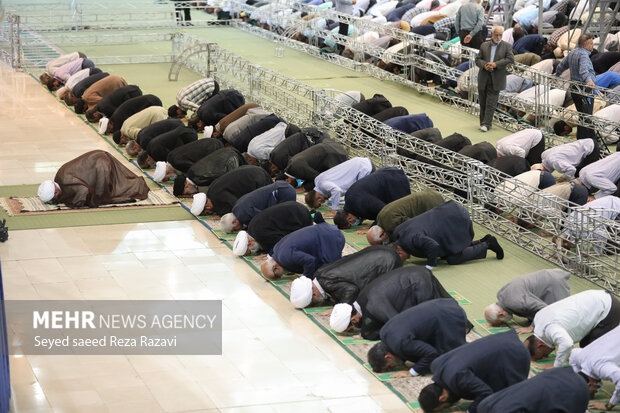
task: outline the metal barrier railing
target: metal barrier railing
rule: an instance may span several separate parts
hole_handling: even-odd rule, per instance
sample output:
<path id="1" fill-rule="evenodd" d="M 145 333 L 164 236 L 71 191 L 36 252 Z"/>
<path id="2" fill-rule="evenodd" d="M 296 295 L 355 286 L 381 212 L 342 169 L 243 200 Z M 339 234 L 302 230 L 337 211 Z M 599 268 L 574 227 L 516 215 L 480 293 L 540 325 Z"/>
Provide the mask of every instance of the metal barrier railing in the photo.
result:
<path id="1" fill-rule="evenodd" d="M 567 220 L 566 208 L 577 209 L 576 205 L 528 186 L 479 162 L 400 132 L 333 99 L 332 93 L 313 88 L 298 81 L 252 63 L 213 44 L 209 44 L 209 53 L 193 55 L 181 63 L 204 75 L 215 77 L 222 86 L 238 88 L 247 98 L 302 126 L 314 125 L 327 129 L 354 154 L 373 157 L 380 166 L 397 165 L 404 169 L 415 185 L 438 188 L 450 197 L 458 199 L 468 206 L 474 221 L 496 232 L 537 255 L 574 272 L 616 293 L 620 291 L 617 248 L 620 234 L 620 225 L 597 214 L 592 214 L 581 208 L 588 220 Z M 203 40 L 184 33 L 175 35 L 174 46 L 175 56 L 183 56 L 183 48 L 192 49 Z M 506 214 L 536 225 L 551 235 L 545 238 L 517 225 L 507 218 Z M 571 250 L 560 248 L 552 241 L 550 236 L 563 240 L 577 241 L 578 248 Z M 603 245 L 591 236 L 593 229 L 605 227 L 607 243 Z M 400 149 L 425 157 L 427 162 L 411 159 L 399 154 Z M 226 67 L 221 72 L 217 67 Z"/>

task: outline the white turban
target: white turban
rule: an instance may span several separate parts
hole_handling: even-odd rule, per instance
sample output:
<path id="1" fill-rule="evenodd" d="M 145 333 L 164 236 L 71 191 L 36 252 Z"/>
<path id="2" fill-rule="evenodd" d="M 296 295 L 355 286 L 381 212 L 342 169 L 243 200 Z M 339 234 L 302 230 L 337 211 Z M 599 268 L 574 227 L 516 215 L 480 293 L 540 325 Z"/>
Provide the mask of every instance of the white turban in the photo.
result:
<path id="1" fill-rule="evenodd" d="M 352 307 L 351 305 L 345 303 L 335 304 L 330 317 L 330 327 L 338 333 L 341 333 L 347 329 L 349 325 L 351 317 Z"/>
<path id="2" fill-rule="evenodd" d="M 301 276 L 293 281 L 291 286 L 290 299 L 295 308 L 302 308 L 306 307 L 311 303 L 312 299 L 312 294 L 313 290 L 312 285 L 312 280 L 304 276 Z"/>
<path id="3" fill-rule="evenodd" d="M 108 126 L 109 120 L 108 118 L 104 117 L 99 120 L 99 127 L 98 131 L 100 134 L 104 134 L 106 131 Z"/>
<path id="4" fill-rule="evenodd" d="M 233 231 L 233 222 L 236 218 L 236 216 L 231 212 L 226 214 L 225 214 L 221 217 L 220 222 L 221 225 L 223 230 L 227 233 L 232 233 Z"/>
<path id="5" fill-rule="evenodd" d="M 156 161 L 156 166 L 155 171 L 153 175 L 153 179 L 157 182 L 162 182 L 166 175 L 167 165 L 167 163 L 163 161 L 158 161 L 157 163 Z"/>
<path id="6" fill-rule="evenodd" d="M 236 237 L 233 246 L 233 253 L 238 256 L 242 256 L 246 253 L 248 245 L 248 235 L 246 231 L 240 231 Z"/>
<path id="7" fill-rule="evenodd" d="M 50 180 L 45 180 L 47 181 L 42 182 L 39 187 L 38 190 L 38 195 L 40 199 L 44 202 L 48 202 L 52 200 L 54 197 L 55 193 L 55 189 L 56 187 L 54 182 Z"/>
<path id="8" fill-rule="evenodd" d="M 198 193 L 193 195 L 193 201 L 191 209 L 191 213 L 197 216 L 201 214 L 203 211 L 207 201 L 207 198 L 205 193 L 200 192 Z"/>
<path id="9" fill-rule="evenodd" d="M 213 126 L 205 126 L 204 131 L 204 138 L 210 138 L 212 135 L 214 129 Z"/>

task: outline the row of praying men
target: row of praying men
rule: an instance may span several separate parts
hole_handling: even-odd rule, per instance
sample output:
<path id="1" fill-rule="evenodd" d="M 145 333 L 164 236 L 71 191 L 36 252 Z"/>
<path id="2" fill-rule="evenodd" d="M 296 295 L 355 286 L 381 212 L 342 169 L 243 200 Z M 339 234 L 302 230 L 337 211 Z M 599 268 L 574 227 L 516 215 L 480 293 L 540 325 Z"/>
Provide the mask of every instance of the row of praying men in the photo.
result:
<path id="1" fill-rule="evenodd" d="M 508 411 L 505 403 L 519 403 L 525 394 L 544 411 L 550 402 L 542 395 L 559 382 L 571 386 L 573 399 L 561 400 L 577 409 L 587 402 L 587 384 L 595 390 L 601 379 L 618 382 L 613 342 L 620 317 L 620 305 L 614 296 L 601 291 L 589 291 L 569 296 L 568 273 L 561 270 L 550 270 L 528 275 L 512 281 L 498 293 L 498 302 L 488 307 L 484 314 L 490 323 L 506 322 L 513 314 L 532 320 L 533 335 L 522 345 L 513 331 L 465 344 L 465 336 L 472 327 L 464 312 L 431 272 L 442 258 L 452 265 L 485 258 L 489 250 L 502 260 L 504 253 L 496 238 L 489 234 L 475 241 L 472 223 L 465 208 L 453 201 L 445 202 L 441 194 L 433 190 L 411 193 L 409 181 L 402 169 L 390 167 L 376 169 L 369 157 L 348 159 L 345 152 L 344 159 L 304 182 L 309 190 L 304 199 L 311 210 L 296 201 L 297 190 L 289 183 L 301 178 L 287 173 L 288 181 L 274 181 L 268 169 L 249 164 L 232 168 L 207 184 L 208 188 L 194 197 L 193 211 L 220 214 L 222 227 L 228 232 L 241 230 L 235 239 L 233 252 L 238 255 L 252 254 L 262 250 L 270 255 L 260 268 L 266 279 L 278 278 L 285 272 L 303 274 L 291 284 L 290 300 L 296 308 L 333 302 L 335 306 L 330 317 L 330 326 L 337 332 L 360 330 L 362 337 L 382 340 L 369 351 L 369 362 L 376 371 L 391 369 L 407 361 L 415 363 L 404 372 L 411 376 L 432 372 L 434 382 L 420 394 L 420 403 L 425 411 L 436 411 L 462 398 L 475 400 L 469 411 Z M 92 151 L 63 166 L 56 176 L 60 182 L 52 183 L 52 192 L 59 198 L 70 195 L 85 200 L 75 206 L 95 206 L 112 200 L 122 202 L 140 197 L 147 188 L 143 177 L 137 177 L 105 151 Z M 337 226 L 326 223 L 317 208 L 330 200 L 335 221 L 342 227 L 355 226 L 364 218 L 378 223 L 366 234 L 372 246 L 343 257 L 344 236 Z M 570 369 L 558 369 L 526 381 L 530 359 L 537 360 L 548 355 L 557 347 L 556 368 L 567 359 L 574 342 L 579 342 L 584 349 L 575 353 L 573 369 L 583 373 L 587 380 L 576 380 Z M 235 121 L 221 127 L 222 120 L 242 106 L 232 109 L 235 92 L 201 117 L 202 127 L 212 126 L 214 131 L 224 133 Z M 320 142 L 311 144 L 311 149 L 325 143 L 337 146 L 323 131 L 298 132 L 309 142 L 315 135 Z M 177 147 L 170 152 L 202 141 L 225 150 L 223 142 L 207 137 Z M 426 266 L 403 266 L 410 255 L 426 258 Z M 139 128 L 136 135 L 161 122 L 182 122 L 172 116 Z M 361 109 L 374 110 L 384 101 L 376 95 L 374 101 L 366 102 Z M 541 141 L 517 144 L 518 135 L 511 143 L 528 151 Z M 607 405 L 613 407 L 619 397 L 617 391 Z M 344 193 L 345 209 L 336 214 Z M 226 105 L 229 113 L 212 114 Z M 179 109 L 171 108 L 170 115 L 181 116 Z M 98 191 L 103 187 L 112 192 L 104 196 Z M 164 172 L 165 178 L 170 162 L 168 154 Z M 509 151 L 511 146 L 508 139 L 502 150 Z M 599 357 L 607 351 L 612 361 Z M 176 156 L 188 164 L 188 157 Z M 46 190 L 42 184 L 40 195 Z"/>

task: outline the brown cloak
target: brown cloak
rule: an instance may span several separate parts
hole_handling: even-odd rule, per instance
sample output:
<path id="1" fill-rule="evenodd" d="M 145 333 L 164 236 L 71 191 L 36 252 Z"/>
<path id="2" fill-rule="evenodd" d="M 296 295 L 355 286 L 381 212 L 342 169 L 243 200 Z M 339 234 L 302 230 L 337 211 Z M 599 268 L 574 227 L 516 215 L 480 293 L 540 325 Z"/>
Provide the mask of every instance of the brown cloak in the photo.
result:
<path id="1" fill-rule="evenodd" d="M 121 203 L 147 199 L 149 190 L 143 177 L 137 176 L 123 165 L 109 153 L 102 150 L 95 150 L 86 153 L 64 164 L 58 171 L 54 180 L 60 187 L 62 192 L 59 196 L 59 201 L 70 207 L 96 207 L 105 204 Z"/>

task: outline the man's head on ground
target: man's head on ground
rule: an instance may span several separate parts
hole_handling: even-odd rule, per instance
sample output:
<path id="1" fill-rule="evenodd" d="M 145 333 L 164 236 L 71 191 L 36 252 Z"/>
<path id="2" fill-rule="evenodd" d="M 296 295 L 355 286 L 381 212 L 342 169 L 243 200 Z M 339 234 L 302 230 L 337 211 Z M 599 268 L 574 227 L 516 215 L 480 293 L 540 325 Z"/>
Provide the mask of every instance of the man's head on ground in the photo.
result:
<path id="1" fill-rule="evenodd" d="M 500 306 L 496 303 L 487 306 L 484 311 L 484 316 L 488 323 L 494 326 L 505 324 L 512 318 L 512 314 Z"/>
<path id="2" fill-rule="evenodd" d="M 86 108 L 86 104 L 84 100 L 80 98 L 76 98 L 74 102 L 74 109 L 75 113 L 79 114 L 83 114 L 85 112 Z"/>
<path id="3" fill-rule="evenodd" d="M 418 399 L 420 406 L 425 413 L 438 412 L 451 406 L 459 400 L 459 398 L 448 390 L 436 383 L 432 383 L 423 388 L 420 393 Z"/>
<path id="4" fill-rule="evenodd" d="M 192 195 L 198 193 L 198 186 L 194 183 L 184 175 L 177 175 L 174 181 L 173 188 L 173 193 L 175 196 Z"/>
<path id="5" fill-rule="evenodd" d="M 56 200 L 61 193 L 61 189 L 59 185 L 53 181 L 49 180 L 45 180 L 47 181 L 42 182 L 39 187 L 37 193 L 42 202 L 50 202 Z"/>
<path id="6" fill-rule="evenodd" d="M 330 317 L 330 326 L 336 333 L 349 333 L 360 327 L 361 318 L 361 314 L 355 310 L 355 309 L 352 305 L 345 303 L 339 303 L 333 307 Z"/>
<path id="7" fill-rule="evenodd" d="M 339 210 L 336 214 L 333 219 L 335 225 L 340 229 L 348 229 L 354 226 L 359 226 L 362 220 L 354 215 L 350 213 L 343 210 Z"/>
<path id="8" fill-rule="evenodd" d="M 142 151 L 142 147 L 138 144 L 136 140 L 131 140 L 126 144 L 125 148 L 128 155 L 133 157 L 137 155 Z"/>
<path id="9" fill-rule="evenodd" d="M 212 201 L 208 199 L 205 193 L 200 192 L 193 195 L 193 200 L 192 205 L 190 211 L 193 214 L 197 216 L 210 215 L 214 213 Z"/>
<path id="10" fill-rule="evenodd" d="M 246 152 L 245 151 L 242 155 L 246 163 L 246 164 L 251 165 L 258 166 L 259 164 L 259 162 L 257 158 L 253 157 L 249 154 Z"/>
<path id="11" fill-rule="evenodd" d="M 188 120 L 188 127 L 190 127 L 194 129 L 198 132 L 202 132 L 205 127 L 205 126 L 204 122 L 197 117 L 193 117 Z"/>
<path id="12" fill-rule="evenodd" d="M 562 120 L 559 120 L 553 125 L 553 129 L 555 134 L 561 136 L 569 136 L 572 131 L 572 127 Z"/>
<path id="13" fill-rule="evenodd" d="M 98 121 L 103 117 L 102 113 L 97 111 L 95 107 L 93 109 L 86 111 L 85 115 L 87 120 L 92 123 L 100 122 Z"/>
<path id="14" fill-rule="evenodd" d="M 537 361 L 548 356 L 552 352 L 554 348 L 548 346 L 534 335 L 530 335 L 524 342 L 524 344 L 528 350 L 533 361 Z"/>
<path id="15" fill-rule="evenodd" d="M 60 87 L 61 83 L 60 81 L 54 78 L 50 78 L 46 83 L 47 88 L 51 91 L 55 91 Z"/>
<path id="16" fill-rule="evenodd" d="M 44 73 L 39 76 L 39 77 L 41 84 L 42 84 L 46 85 L 48 81 L 52 78 L 48 73 Z"/>
<path id="17" fill-rule="evenodd" d="M 127 144 L 129 140 L 128 137 L 123 134 L 122 134 L 120 130 L 117 130 L 113 135 L 113 141 L 118 145 L 119 145 L 123 146 Z"/>
<path id="18" fill-rule="evenodd" d="M 366 234 L 368 242 L 372 245 L 380 245 L 389 243 L 389 238 L 387 233 L 379 225 L 373 225 Z"/>
<path id="19" fill-rule="evenodd" d="M 497 45 L 502 39 L 503 34 L 504 30 L 503 27 L 499 26 L 494 26 L 491 32 L 491 40 L 493 44 Z"/>
<path id="20" fill-rule="evenodd" d="M 326 200 L 325 196 L 324 196 L 313 189 L 313 190 L 308 191 L 308 192 L 305 196 L 305 202 L 309 207 L 314 209 L 319 208 L 322 204 L 326 202 Z"/>
<path id="21" fill-rule="evenodd" d="M 284 272 L 284 268 L 273 259 L 273 257 L 269 257 L 261 266 L 261 272 L 264 277 L 270 280 L 280 279 Z M 291 291 L 291 297 L 294 295 Z"/>
<path id="22" fill-rule="evenodd" d="M 372 369 L 376 373 L 380 373 L 391 370 L 403 365 L 404 361 L 396 356 L 388 350 L 387 346 L 382 342 L 377 342 L 368 352 L 368 361 Z"/>
<path id="23" fill-rule="evenodd" d="M 153 179 L 157 182 L 165 182 L 174 176 L 175 176 L 176 172 L 172 166 L 166 162 L 162 161 L 156 162 L 155 170 L 153 174 Z"/>
<path id="24" fill-rule="evenodd" d="M 235 215 L 231 212 L 222 216 L 220 220 L 221 225 L 223 230 L 227 233 L 231 233 L 242 229 L 242 225 Z"/>
<path id="25" fill-rule="evenodd" d="M 591 35 L 586 33 L 579 36 L 577 44 L 579 48 L 580 47 L 583 48 L 589 51 L 592 51 L 594 47 L 593 39 Z"/>
<path id="26" fill-rule="evenodd" d="M 304 308 L 310 305 L 316 306 L 321 305 L 324 301 L 324 297 L 312 280 L 304 276 L 302 276 L 292 281 L 291 287 L 290 300 L 294 307 L 299 309 Z"/>
<path id="27" fill-rule="evenodd" d="M 168 115 L 170 118 L 179 119 L 183 119 L 186 117 L 187 113 L 186 111 L 176 105 L 173 105 L 168 108 Z"/>
<path id="28" fill-rule="evenodd" d="M 238 256 L 247 256 L 252 255 L 257 253 L 261 248 L 259 244 L 250 234 L 245 231 L 240 231 L 237 235 L 234 241 L 233 246 L 233 253 Z"/>
<path id="29" fill-rule="evenodd" d="M 64 94 L 61 98 L 66 105 L 69 106 L 75 106 L 75 105 L 78 100 L 78 98 L 71 92 Z"/>
<path id="30" fill-rule="evenodd" d="M 513 37 L 513 41 L 515 42 L 526 35 L 527 34 L 525 30 L 520 24 L 516 24 L 513 28 L 513 32 L 512 33 Z"/>
<path id="31" fill-rule="evenodd" d="M 150 169 L 154 167 L 156 162 L 148 153 L 147 151 L 143 150 L 142 151 L 138 153 L 136 160 L 141 169 Z"/>
<path id="32" fill-rule="evenodd" d="M 593 378 L 582 372 L 577 373 L 582 377 L 587 384 L 588 386 L 590 399 L 593 399 L 598 391 L 602 385 L 602 384 L 601 380 L 598 380 Z M 574 349 L 573 351 L 577 350 L 579 351 L 581 349 Z"/>

